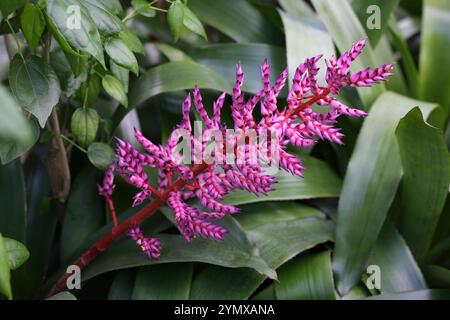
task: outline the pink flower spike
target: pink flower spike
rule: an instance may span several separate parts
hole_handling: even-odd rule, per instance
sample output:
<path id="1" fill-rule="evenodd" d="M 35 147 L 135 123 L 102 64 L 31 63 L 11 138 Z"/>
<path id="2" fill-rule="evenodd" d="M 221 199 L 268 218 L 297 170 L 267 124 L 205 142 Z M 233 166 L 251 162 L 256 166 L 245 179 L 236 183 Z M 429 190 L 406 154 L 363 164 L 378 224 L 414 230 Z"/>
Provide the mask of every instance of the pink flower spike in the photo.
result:
<path id="1" fill-rule="evenodd" d="M 350 76 L 349 83 L 350 86 L 359 87 L 369 87 L 379 82 L 386 81 L 388 77 L 392 75 L 393 64 L 387 64 L 375 69 L 368 68 L 364 70 Z"/>

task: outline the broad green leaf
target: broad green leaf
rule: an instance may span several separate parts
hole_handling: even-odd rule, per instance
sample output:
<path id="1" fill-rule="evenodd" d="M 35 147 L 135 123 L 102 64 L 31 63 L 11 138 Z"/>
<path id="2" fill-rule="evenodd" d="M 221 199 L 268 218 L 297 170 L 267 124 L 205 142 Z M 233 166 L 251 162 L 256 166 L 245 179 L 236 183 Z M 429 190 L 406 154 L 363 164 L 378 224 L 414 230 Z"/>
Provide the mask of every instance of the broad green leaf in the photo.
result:
<path id="1" fill-rule="evenodd" d="M 110 38 L 105 44 L 105 49 L 107 53 L 114 62 L 119 65 L 123 67 L 128 69 L 138 76 L 139 73 L 139 66 L 135 56 L 131 50 L 127 46 L 123 41 L 117 38 Z"/>
<path id="2" fill-rule="evenodd" d="M 234 83 L 236 76 L 236 64 L 241 63 L 244 72 L 245 80 L 243 86 L 244 91 L 253 93 L 257 93 L 262 89 L 261 80 L 260 67 L 266 57 L 271 65 L 271 80 L 273 84 L 286 66 L 286 51 L 280 47 L 263 44 L 242 44 L 230 43 L 228 44 L 217 44 L 207 45 L 192 49 L 187 52 L 191 58 L 200 64 L 210 68 L 219 74 L 230 83 Z"/>
<path id="3" fill-rule="evenodd" d="M 349 50 L 353 44 L 363 38 L 367 38 L 367 35 L 347 0 L 312 0 L 313 5 L 317 11 L 320 18 L 326 26 L 336 45 L 341 53 Z M 357 60 L 352 63 L 351 72 L 357 72 L 368 67 L 376 67 L 376 59 L 371 45 L 367 44 L 365 49 Z M 378 85 L 371 88 L 361 88 L 358 91 L 367 109 L 378 96 L 384 91 L 383 85 Z"/>
<path id="4" fill-rule="evenodd" d="M 113 98 L 119 102 L 125 107 L 128 107 L 128 98 L 125 92 L 125 90 L 121 81 L 115 77 L 111 75 L 107 74 L 102 79 L 102 85 L 106 92 Z"/>
<path id="5" fill-rule="evenodd" d="M 433 241 L 434 245 L 435 244 L 441 241 L 447 237 L 449 236 L 448 230 L 450 230 L 450 192 L 447 196 L 445 205 L 440 217 L 434 236 Z"/>
<path id="6" fill-rule="evenodd" d="M 0 3 L 0 11 L 4 18 L 5 17 L 6 17 L 11 13 L 24 6 L 27 2 L 27 0 L 2 0 Z"/>
<path id="7" fill-rule="evenodd" d="M 381 286 L 380 290 L 382 293 L 389 292 L 398 292 L 428 289 L 423 276 L 407 245 L 401 236 L 392 224 L 387 220 L 382 229 L 374 247 L 367 265 L 375 265 L 379 267 L 381 272 Z"/>
<path id="8" fill-rule="evenodd" d="M 365 30 L 372 45 L 376 46 L 384 33 L 387 29 L 389 20 L 391 15 L 399 4 L 399 0 L 391 0 L 387 1 L 379 0 L 352 0 L 351 4 L 356 14 Z"/>
<path id="9" fill-rule="evenodd" d="M 124 11 L 120 0 L 96 0 L 97 3 L 99 3 L 108 10 L 108 11 L 117 16 L 121 16 L 122 15 Z"/>
<path id="10" fill-rule="evenodd" d="M 300 253 L 325 242 L 332 240 L 332 223 L 324 219 L 324 215 L 316 209 L 292 202 L 281 203 L 270 202 L 265 204 L 248 205 L 242 208 L 242 212 L 236 217 L 259 250 L 260 254 L 269 265 L 275 269 L 279 267 Z M 206 266 L 193 281 L 191 293 L 191 299 L 248 299 L 262 283 L 267 278 L 251 269 L 230 269 L 214 266 Z M 214 283 L 217 290 L 211 290 L 211 283 Z"/>
<path id="11" fill-rule="evenodd" d="M 450 38 L 447 33 L 450 27 L 450 20 L 448 17 L 450 14 L 450 2 L 445 0 L 424 0 L 421 40 L 420 69 L 420 96 L 423 100 L 438 102 L 449 110 L 450 100 L 450 92 L 448 88 L 450 85 L 450 56 L 447 52 L 450 45 Z"/>
<path id="12" fill-rule="evenodd" d="M 185 27 L 204 38 L 206 40 L 207 40 L 207 36 L 203 26 L 199 19 L 197 17 L 189 8 L 185 6 L 184 8 L 184 12 L 183 23 Z"/>
<path id="13" fill-rule="evenodd" d="M 119 38 L 126 44 L 129 49 L 136 53 L 144 54 L 144 48 L 140 39 L 132 32 L 127 28 L 124 28 L 119 34 Z"/>
<path id="14" fill-rule="evenodd" d="M 405 239 L 414 255 L 419 261 L 423 261 L 429 250 L 448 192 L 450 181 L 450 158 L 442 131 L 425 123 L 419 108 L 414 108 L 399 123 L 396 132 L 404 174 L 400 193 L 401 201 L 401 210 L 400 219 L 398 223 L 400 232 Z"/>
<path id="15" fill-rule="evenodd" d="M 61 239 L 61 261 L 67 261 L 80 246 L 85 242 L 88 237 L 102 225 L 103 218 L 102 205 L 102 201 L 98 194 L 97 185 L 97 177 L 95 169 L 91 167 L 86 167 L 75 179 L 68 201 L 66 213 L 62 228 Z"/>
<path id="16" fill-rule="evenodd" d="M 312 10 L 304 7 L 304 3 L 300 1 L 284 0 L 283 5 L 287 7 L 286 12 L 280 11 L 285 31 L 287 53 L 287 57 L 290 79 L 294 76 L 296 68 L 308 58 L 321 54 L 328 58 L 335 54 L 334 45 L 332 40 L 328 32 Z M 321 85 L 324 85 L 326 67 L 323 59 L 319 63 L 320 70 L 318 78 Z M 295 9 L 295 11 L 288 11 Z"/>
<path id="17" fill-rule="evenodd" d="M 74 295 L 67 291 L 63 291 L 45 300 L 77 300 L 77 299 Z"/>
<path id="18" fill-rule="evenodd" d="M 108 294 L 108 300 L 130 300 L 132 295 L 133 289 L 135 283 L 136 275 L 135 269 L 126 269 L 118 272 L 111 284 Z"/>
<path id="19" fill-rule="evenodd" d="M 268 196 L 262 196 L 258 197 L 250 193 L 242 191 L 235 191 L 225 198 L 225 202 L 233 205 L 258 202 L 280 200 L 292 200 L 318 198 L 322 198 L 339 197 L 342 182 L 335 172 L 323 161 L 308 156 L 304 157 L 304 162 L 305 170 L 303 179 L 280 170 L 275 176 L 278 183 L 274 185 L 275 191 L 269 193 Z"/>
<path id="20" fill-rule="evenodd" d="M 434 265 L 430 265 L 423 267 L 425 277 L 430 287 L 435 288 L 450 288 L 450 270 L 447 269 L 443 267 Z"/>
<path id="21" fill-rule="evenodd" d="M 219 30 L 237 42 L 242 43 L 256 43 L 283 44 L 283 36 L 275 26 L 271 25 L 264 15 L 246 1 L 238 0 L 216 1 L 212 2 L 207 0 L 191 0 L 188 5 L 198 17 L 207 24 Z"/>
<path id="22" fill-rule="evenodd" d="M 109 165 L 114 162 L 115 158 L 115 153 L 111 146 L 104 143 L 92 143 L 87 150 L 88 152 L 87 154 L 90 161 L 94 166 L 101 170 L 106 170 Z"/>
<path id="23" fill-rule="evenodd" d="M 8 261 L 8 254 L 5 246 L 4 245 L 4 239 L 1 233 L 0 234 L 0 294 L 7 297 L 7 298 L 11 300 L 12 298 L 12 292 L 10 280 L 10 270 Z"/>
<path id="24" fill-rule="evenodd" d="M 71 130 L 74 135 L 79 143 L 84 147 L 88 146 L 96 139 L 99 123 L 99 116 L 95 109 L 89 108 L 78 108 L 72 116 L 71 125 Z"/>
<path id="25" fill-rule="evenodd" d="M 339 203 L 336 233 L 336 242 L 333 260 L 333 268 L 335 272 L 338 289 L 344 295 L 359 279 L 364 269 L 371 250 L 383 225 L 388 210 L 393 200 L 402 175 L 400 156 L 395 134 L 395 130 L 401 118 L 405 116 L 413 107 L 419 106 L 426 117 L 437 105 L 410 99 L 387 91 L 377 99 L 364 123 L 360 133 L 346 173 Z"/>
<path id="26" fill-rule="evenodd" d="M 9 270 L 16 270 L 28 260 L 30 254 L 25 245 L 20 242 L 13 239 L 7 238 L 3 238 L 3 244 L 7 252 L 9 265 Z"/>
<path id="27" fill-rule="evenodd" d="M 120 66 L 113 61 L 110 61 L 110 65 L 111 73 L 121 82 L 124 89 L 125 93 L 128 93 L 129 88 L 130 72 L 129 70 L 121 66 Z"/>
<path id="28" fill-rule="evenodd" d="M 208 239 L 196 238 L 192 244 L 187 244 L 183 237 L 179 235 L 163 234 L 158 235 L 164 248 L 160 260 L 156 260 L 148 259 L 139 249 L 134 242 L 127 239 L 120 240 L 94 261 L 84 270 L 83 279 L 87 280 L 99 274 L 114 270 L 132 267 L 174 262 L 201 262 L 224 266 L 232 268 L 247 267 L 255 269 L 260 273 L 272 278 L 276 278 L 276 274 L 274 270 L 268 266 L 240 226 L 234 219 L 230 217 L 221 223 L 230 231 L 224 241 L 215 241 Z"/>
<path id="29" fill-rule="evenodd" d="M 172 62 L 179 61 L 193 62 L 193 60 L 183 51 L 168 44 L 164 43 L 156 43 L 155 45 L 168 60 Z"/>
<path id="30" fill-rule="evenodd" d="M 137 274 L 132 296 L 132 300 L 187 300 L 189 297 L 190 290 L 193 273 L 193 263 L 175 263 L 169 264 L 149 266 L 140 268 Z"/>
<path id="31" fill-rule="evenodd" d="M 55 106 L 58 102 L 61 94 L 61 90 L 58 77 L 52 68 L 39 57 L 35 56 L 31 56 L 24 61 L 19 54 L 14 57 L 11 63 L 9 74 L 9 79 L 11 88 L 19 104 L 25 109 L 34 115 L 38 120 L 41 127 L 45 126 L 47 120 Z"/>
<path id="32" fill-rule="evenodd" d="M 124 27 L 122 21 L 109 9 L 107 3 L 106 5 L 107 0 L 100 1 L 96 0 L 86 0 L 82 2 L 88 11 L 90 16 L 97 26 L 99 31 L 103 33 L 108 35 L 113 34 L 118 34 Z"/>
<path id="33" fill-rule="evenodd" d="M 282 266 L 278 271 L 279 277 L 279 281 L 275 283 L 275 292 L 278 299 L 283 300 L 336 300 L 331 267 L 331 255 L 330 251 L 323 251 L 325 252 L 306 254 L 298 257 Z"/>
<path id="34" fill-rule="evenodd" d="M 7 164 L 21 156 L 32 148 L 36 144 L 39 139 L 40 135 L 40 127 L 38 123 L 35 119 L 28 120 L 24 129 L 25 131 L 30 126 L 32 133 L 32 139 L 28 142 L 26 144 L 22 144 L 17 142 L 0 142 L 0 159 L 2 164 Z M 20 131 L 19 129 L 15 131 Z"/>
<path id="35" fill-rule="evenodd" d="M 253 296 L 252 295 L 251 300 L 276 300 L 275 289 L 273 284 L 272 284 L 267 287 Z"/>
<path id="36" fill-rule="evenodd" d="M 25 8 L 21 16 L 21 27 L 24 35 L 32 52 L 34 52 L 39 45 L 41 37 L 45 29 L 46 25 L 45 18 L 39 6 L 34 4 L 28 3 Z"/>
<path id="37" fill-rule="evenodd" d="M 185 11 L 184 13 L 185 5 L 179 0 L 175 0 L 171 5 L 168 10 L 167 15 L 167 21 L 175 43 L 176 42 L 177 42 L 180 36 L 181 31 L 183 24 Z"/>
<path id="38" fill-rule="evenodd" d="M 182 61 L 184 62 L 173 62 L 154 67 L 142 75 L 134 84 L 130 92 L 130 108 L 124 110 L 121 108 L 117 110 L 114 116 L 114 128 L 118 125 L 130 109 L 138 106 L 142 104 L 147 100 L 161 93 L 170 92 L 187 89 L 192 89 L 197 85 L 201 88 L 213 89 L 221 91 L 231 92 L 232 85 L 226 81 L 219 75 L 209 68 L 193 63 Z"/>
<path id="39" fill-rule="evenodd" d="M 432 289 L 430 290 L 423 290 L 413 291 L 398 293 L 390 293 L 378 295 L 367 298 L 369 300 L 428 300 L 450 300 L 450 290 L 442 289 Z"/>
<path id="40" fill-rule="evenodd" d="M 147 0 L 132 0 L 131 3 L 134 8 L 140 15 L 151 18 L 155 16 L 156 16 L 156 12 L 151 6 Z"/>
<path id="41" fill-rule="evenodd" d="M 78 0 L 46 0 L 47 12 L 53 24 L 58 31 L 71 46 L 80 51 L 89 54 L 95 58 L 104 66 L 105 64 L 101 37 L 96 25 L 90 14 L 89 10 Z"/>
<path id="42" fill-rule="evenodd" d="M 7 91 L 0 85 L 0 111 L 2 116 L 0 118 L 0 146 L 2 150 L 6 147 L 3 143 L 9 144 L 10 143 L 18 143 L 24 145 L 29 145 L 33 139 L 33 134 L 31 129 L 21 111 L 20 107 Z M 17 130 L 17 128 L 21 128 L 21 130 Z M 2 157 L 2 163 L 3 161 L 3 155 Z"/>

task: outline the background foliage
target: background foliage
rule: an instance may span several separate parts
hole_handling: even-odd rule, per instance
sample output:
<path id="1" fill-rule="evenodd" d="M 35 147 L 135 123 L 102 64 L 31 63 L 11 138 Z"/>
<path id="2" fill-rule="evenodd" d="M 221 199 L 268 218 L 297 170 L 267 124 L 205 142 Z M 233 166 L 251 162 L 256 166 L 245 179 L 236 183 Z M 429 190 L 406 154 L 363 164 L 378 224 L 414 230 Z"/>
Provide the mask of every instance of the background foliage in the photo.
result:
<path id="1" fill-rule="evenodd" d="M 176 0 L 172 1 L 66 0 L 1 0 L 0 5 L 0 78 L 0 211 L 0 295 L 6 298 L 44 298 L 57 278 L 73 260 L 111 228 L 110 217 L 96 188 L 103 171 L 113 159 L 114 136 L 132 140 L 133 126 L 155 141 L 163 141 L 180 117 L 182 98 L 197 84 L 206 91 L 205 100 L 210 102 L 221 91 L 231 91 L 236 63 L 242 63 L 246 77 L 244 88 L 249 95 L 259 90 L 259 66 L 267 56 L 275 75 L 287 65 L 291 73 L 307 57 L 321 53 L 329 56 L 341 53 L 361 38 L 369 38 L 369 45 L 354 67 L 360 69 L 395 61 L 395 75 L 387 84 L 369 89 L 345 91 L 340 98 L 370 112 L 365 121 L 342 119 L 340 124 L 346 134 L 344 147 L 322 142 L 304 154 L 306 169 L 304 180 L 280 173 L 277 191 L 262 199 L 242 192 L 227 197 L 226 202 L 242 206 L 242 213 L 224 221 L 231 234 L 221 243 L 197 238 L 190 246 L 176 232 L 164 209 L 144 223 L 145 234 L 158 234 L 165 244 L 161 261 L 148 260 L 128 239 L 121 239 L 83 270 L 82 289 L 72 293 L 82 299 L 450 299 L 450 168 L 449 164 L 450 128 L 448 116 L 450 105 L 450 2 L 445 0 L 311 0 Z M 119 182 L 114 195 L 122 220 L 132 215 L 130 187 Z M 371 289 L 366 285 L 368 265 L 381 267 L 381 289 Z M 81 29 L 70 29 L 65 18 L 73 5 L 80 6 Z M 381 28 L 370 29 L 368 6 L 379 5 Z M 71 299 L 75 296 L 65 293 L 54 298 Z"/>

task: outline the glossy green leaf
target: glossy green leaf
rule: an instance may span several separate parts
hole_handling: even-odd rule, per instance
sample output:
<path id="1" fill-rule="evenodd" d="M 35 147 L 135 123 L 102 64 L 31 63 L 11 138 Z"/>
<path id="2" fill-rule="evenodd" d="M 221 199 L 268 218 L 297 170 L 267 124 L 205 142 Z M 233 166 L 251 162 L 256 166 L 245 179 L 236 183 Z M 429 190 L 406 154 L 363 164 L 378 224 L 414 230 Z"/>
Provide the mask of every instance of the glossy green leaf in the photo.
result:
<path id="1" fill-rule="evenodd" d="M 156 16 L 156 12 L 151 6 L 148 1 L 144 0 L 132 0 L 131 3 L 134 8 L 140 15 L 151 18 L 155 16 Z"/>
<path id="2" fill-rule="evenodd" d="M 207 0 L 191 0 L 188 5 L 202 21 L 222 32 L 237 42 L 242 43 L 259 43 L 282 44 L 283 40 L 282 35 L 276 28 L 268 22 L 264 15 L 246 1 L 238 0 L 217 1 L 211 2 Z"/>
<path id="3" fill-rule="evenodd" d="M 447 18 L 450 14 L 450 2 L 445 0 L 424 0 L 421 43 L 420 66 L 420 88 L 421 98 L 428 101 L 434 101 L 439 103 L 448 109 L 450 102 L 450 92 L 448 88 L 450 84 L 450 56 L 447 51 L 450 45 L 450 38 L 447 33 L 450 27 L 450 19 Z"/>
<path id="4" fill-rule="evenodd" d="M 128 107 L 128 98 L 125 92 L 125 90 L 121 81 L 115 77 L 111 75 L 107 74 L 109 75 L 105 75 L 102 79 L 102 85 L 106 92 L 112 97 L 116 100 L 120 102 L 124 107 Z"/>
<path id="5" fill-rule="evenodd" d="M 25 8 L 21 16 L 21 26 L 23 33 L 32 52 L 34 52 L 39 45 L 41 38 L 46 26 L 45 18 L 39 6 L 34 4 L 28 3 Z"/>
<path id="6" fill-rule="evenodd" d="M 0 4 L 0 10 L 1 14 L 5 17 L 7 16 L 11 13 L 22 7 L 26 4 L 27 0 L 2 0 Z"/>
<path id="7" fill-rule="evenodd" d="M 247 192 L 241 191 L 235 191 L 225 198 L 225 202 L 234 205 L 258 202 L 280 200 L 292 200 L 318 198 L 322 198 L 339 197 L 342 182 L 335 172 L 323 161 L 307 156 L 301 156 L 304 160 L 304 164 L 306 169 L 304 173 L 304 178 L 300 178 L 280 170 L 275 176 L 278 182 L 274 186 L 275 190 L 266 196 L 256 196 Z"/>
<path id="8" fill-rule="evenodd" d="M 33 139 L 33 134 L 31 129 L 21 111 L 20 107 L 7 91 L 0 85 L 0 111 L 2 116 L 0 118 L 0 146 L 2 150 L 7 145 L 11 143 L 17 143 L 26 145 L 30 144 Z M 21 130 L 17 130 L 17 128 L 21 128 Z M 3 156 L 2 161 L 3 163 Z"/>
<path id="9" fill-rule="evenodd" d="M 199 19 L 197 17 L 189 8 L 185 6 L 184 8 L 184 12 L 183 23 L 186 28 L 199 35 L 205 39 L 206 40 L 207 40 L 207 36 L 203 26 Z"/>
<path id="10" fill-rule="evenodd" d="M 109 10 L 107 3 L 106 5 L 107 0 L 102 1 L 94 0 L 86 0 L 82 2 L 88 11 L 92 19 L 97 26 L 99 31 L 106 34 L 118 34 L 124 27 L 122 22 L 114 13 Z"/>
<path id="11" fill-rule="evenodd" d="M 61 261 L 67 261 L 80 246 L 85 242 L 88 237 L 102 225 L 103 218 L 102 201 L 98 194 L 97 185 L 97 177 L 95 169 L 91 167 L 86 167 L 75 179 L 68 201 L 66 213 L 62 229 L 61 238 Z"/>
<path id="12" fill-rule="evenodd" d="M 130 72 L 129 70 L 121 66 L 120 66 L 113 61 L 110 61 L 110 66 L 111 72 L 122 84 L 125 93 L 128 93 L 129 88 Z"/>
<path id="13" fill-rule="evenodd" d="M 90 161 L 94 166 L 101 170 L 106 170 L 108 166 L 112 164 L 115 160 L 115 153 L 112 147 L 106 144 L 102 143 L 92 143 L 87 150 L 88 152 L 87 154 Z"/>
<path id="14" fill-rule="evenodd" d="M 0 294 L 7 297 L 8 299 L 12 299 L 12 292 L 10 280 L 10 270 L 8 260 L 8 254 L 5 246 L 4 245 L 4 239 L 1 233 L 0 234 Z"/>
<path id="15" fill-rule="evenodd" d="M 194 60 L 200 64 L 208 67 L 220 74 L 224 79 L 230 83 L 234 83 L 236 76 L 236 64 L 240 63 L 243 69 L 245 78 L 243 85 L 243 90 L 252 93 L 258 93 L 261 89 L 261 82 L 260 67 L 266 57 L 271 66 L 271 80 L 273 84 L 286 66 L 286 51 L 280 47 L 263 44 L 244 44 L 228 43 L 226 44 L 217 44 L 207 45 L 192 49 L 188 51 L 189 56 Z"/>
<path id="16" fill-rule="evenodd" d="M 399 0 L 392 0 L 388 1 L 378 0 L 352 0 L 351 4 L 356 14 L 365 30 L 372 45 L 376 46 L 384 33 L 387 29 L 389 20 L 391 15 L 399 4 Z"/>
<path id="17" fill-rule="evenodd" d="M 299 257 L 287 263 L 280 268 L 278 272 L 279 276 L 279 281 L 275 283 L 275 290 L 277 298 L 283 300 L 335 300 L 335 296 L 332 272 L 331 267 L 331 254 L 329 250 L 324 252 L 307 254 Z"/>
<path id="18" fill-rule="evenodd" d="M 442 131 L 425 123 L 419 109 L 415 108 L 399 122 L 396 132 L 404 174 L 401 189 L 401 211 L 399 223 L 399 229 L 415 256 L 420 262 L 425 258 L 429 250 L 448 192 L 450 181 L 450 158 Z"/>
<path id="19" fill-rule="evenodd" d="M 382 229 L 368 261 L 368 265 L 374 265 L 379 266 L 381 273 L 381 286 L 380 290 L 382 293 L 389 292 L 398 292 L 419 290 L 427 288 L 425 280 L 412 254 L 402 237 L 391 223 L 387 221 Z"/>
<path id="20" fill-rule="evenodd" d="M 167 21 L 175 43 L 176 42 L 177 42 L 180 36 L 181 30 L 183 26 L 184 16 L 185 12 L 184 11 L 185 7 L 183 3 L 179 0 L 175 0 L 171 5 L 168 10 L 167 15 Z"/>
<path id="21" fill-rule="evenodd" d="M 95 139 L 97 134 L 99 123 L 99 116 L 95 109 L 89 108 L 78 108 L 72 116 L 71 125 L 71 130 L 74 135 L 79 143 L 84 147 L 89 146 Z"/>
<path id="22" fill-rule="evenodd" d="M 423 267 L 425 277 L 426 277 L 427 282 L 431 288 L 450 288 L 450 270 L 440 266 L 433 265 L 430 265 Z"/>
<path id="23" fill-rule="evenodd" d="M 387 91 L 374 104 L 361 130 L 352 156 L 345 177 L 339 204 L 336 232 L 336 242 L 333 263 L 338 289 L 343 295 L 358 281 L 384 222 L 390 205 L 393 200 L 402 175 L 401 162 L 395 132 L 398 123 L 414 106 L 420 106 L 426 117 L 437 105 L 410 99 Z"/>
<path id="24" fill-rule="evenodd" d="M 176 264 L 167 264 L 143 267 L 138 271 L 132 295 L 132 300 L 187 300 L 189 297 L 190 290 L 193 273 L 193 263 L 178 263 Z"/>
<path id="25" fill-rule="evenodd" d="M 164 249 L 160 260 L 156 260 L 148 259 L 141 251 L 136 249 L 136 244 L 126 239 L 119 241 L 87 267 L 82 275 L 84 280 L 89 279 L 99 274 L 114 270 L 140 266 L 152 265 L 173 262 L 202 262 L 234 268 L 245 267 L 253 268 L 260 273 L 272 278 L 276 277 L 275 271 L 267 265 L 263 259 L 258 253 L 254 246 L 240 226 L 233 218 L 223 220 L 222 224 L 230 231 L 224 241 L 214 241 L 207 239 L 198 238 L 194 240 L 192 244 L 188 245 L 182 236 L 165 234 L 158 235 L 164 245 Z"/>
<path id="26" fill-rule="evenodd" d="M 111 284 L 110 289 L 108 293 L 108 300 L 130 300 L 133 292 L 134 282 L 135 284 L 136 274 L 135 269 L 126 269 L 118 272 Z"/>
<path id="27" fill-rule="evenodd" d="M 61 94 L 61 90 L 58 77 L 52 68 L 39 57 L 33 55 L 25 60 L 18 54 L 14 58 L 11 63 L 9 74 L 9 79 L 11 88 L 19 104 L 25 109 L 34 115 L 38 120 L 41 127 L 45 126 L 47 120 L 55 106 L 58 102 Z"/>
<path id="28" fill-rule="evenodd" d="M 79 0 L 47 0 L 46 3 L 48 16 L 57 30 L 71 46 L 80 51 L 89 54 L 99 61 L 103 65 L 105 65 L 102 42 L 98 29 L 88 10 Z"/>
<path id="29" fill-rule="evenodd" d="M 16 270 L 28 260 L 30 254 L 25 245 L 20 242 L 13 239 L 7 238 L 3 238 L 3 244 L 6 250 L 8 256 L 9 268 L 11 270 Z"/>
<path id="30" fill-rule="evenodd" d="M 130 70 L 135 74 L 138 75 L 139 71 L 139 67 L 136 58 L 133 53 L 126 45 L 123 41 L 117 38 L 112 38 L 105 43 L 105 49 L 107 53 L 114 62 L 119 65 Z"/>
<path id="31" fill-rule="evenodd" d="M 330 36 L 324 25 L 320 21 L 314 12 L 307 7 L 304 7 L 304 3 L 300 1 L 290 0 L 284 0 L 282 3 L 286 9 L 286 12 L 280 11 L 285 31 L 286 40 L 287 56 L 290 79 L 294 76 L 296 68 L 308 58 L 321 54 L 329 58 L 335 54 L 334 45 Z M 324 60 L 320 60 L 319 65 L 320 69 L 318 77 L 320 85 L 325 85 L 325 74 L 326 68 Z"/>
<path id="32" fill-rule="evenodd" d="M 133 33 L 127 28 L 126 28 L 119 33 L 119 38 L 126 44 L 129 49 L 136 53 L 144 54 L 144 48 L 140 39 Z"/>
<path id="33" fill-rule="evenodd" d="M 406 292 L 398 293 L 390 293 L 379 295 L 373 296 L 366 299 L 373 300 L 431 300 L 450 300 L 450 290 L 442 289 L 433 289 L 431 290 L 422 290 Z"/>

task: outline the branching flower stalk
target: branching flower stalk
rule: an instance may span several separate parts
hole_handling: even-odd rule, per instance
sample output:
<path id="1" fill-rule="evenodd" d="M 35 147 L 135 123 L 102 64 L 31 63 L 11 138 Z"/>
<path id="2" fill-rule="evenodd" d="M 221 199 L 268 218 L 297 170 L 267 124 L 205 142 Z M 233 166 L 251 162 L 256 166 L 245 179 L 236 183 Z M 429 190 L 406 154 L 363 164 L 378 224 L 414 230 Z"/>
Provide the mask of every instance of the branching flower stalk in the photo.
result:
<path id="1" fill-rule="evenodd" d="M 116 239 L 126 232 L 148 258 L 157 259 L 161 257 L 161 244 L 159 239 L 145 237 L 138 225 L 165 204 L 171 208 L 177 228 L 189 244 L 198 236 L 222 241 L 228 231 L 214 221 L 239 212 L 239 208 L 221 203 L 225 196 L 235 190 L 244 190 L 258 195 L 266 195 L 275 189 L 276 179 L 268 173 L 267 167 L 277 167 L 301 178 L 303 170 L 302 160 L 286 151 L 288 144 L 302 149 L 312 147 L 319 139 L 342 144 L 343 135 L 335 125 L 339 116 L 362 117 L 368 115 L 364 111 L 346 106 L 335 98 L 343 86 L 368 87 L 386 80 L 391 75 L 392 63 L 375 69 L 367 69 L 350 76 L 349 72 L 351 63 L 360 55 L 367 41 L 361 39 L 339 58 L 326 60 L 326 86 L 320 86 L 317 77 L 319 69 L 317 65 L 322 55 L 306 59 L 296 70 L 284 109 L 278 109 L 278 98 L 287 82 L 288 73 L 285 69 L 272 86 L 270 79 L 270 66 L 266 59 L 261 67 L 262 90 L 246 101 L 243 92 L 244 75 L 240 64 L 236 70 L 236 80 L 231 97 L 231 111 L 235 134 L 229 140 L 227 127 L 221 122 L 221 110 L 225 104 L 226 94 L 222 94 L 214 103 L 212 117 L 206 112 L 198 86 L 194 88 L 193 96 L 188 95 L 182 107 L 183 119 L 170 136 L 165 146 L 154 144 L 143 136 L 141 132 L 135 129 L 135 137 L 145 152 L 138 151 L 129 142 L 118 139 L 117 148 L 117 161 L 108 168 L 98 192 L 106 198 L 113 216 L 114 226 L 107 235 L 88 250 L 76 263 L 81 269 Z M 155 198 L 134 216 L 118 224 L 112 197 L 115 173 L 139 190 L 133 200 L 133 206 L 139 205 L 151 197 Z M 193 133 L 190 115 L 193 104 L 206 130 L 199 137 Z M 187 141 L 189 157 L 194 160 L 194 165 L 185 164 L 187 158 L 176 151 L 180 137 Z M 207 140 L 208 130 L 216 133 L 216 137 L 227 137 L 226 147 L 223 142 L 211 150 Z M 148 178 L 145 167 L 158 170 L 158 180 L 155 185 Z M 65 287 L 66 274 L 56 284 L 50 294 L 54 294 Z M 267 137 L 250 144 L 248 132 Z M 313 105 L 329 108 L 321 113 L 312 110 Z M 260 116 L 254 111 L 259 104 Z"/>

